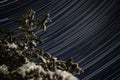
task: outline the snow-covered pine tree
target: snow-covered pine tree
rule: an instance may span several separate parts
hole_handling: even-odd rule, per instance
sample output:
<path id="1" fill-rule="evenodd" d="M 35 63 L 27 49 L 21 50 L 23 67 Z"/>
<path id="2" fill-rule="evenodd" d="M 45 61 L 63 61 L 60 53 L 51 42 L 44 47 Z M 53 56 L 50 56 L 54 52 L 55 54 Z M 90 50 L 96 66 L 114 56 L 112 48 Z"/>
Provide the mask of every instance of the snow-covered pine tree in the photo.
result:
<path id="1" fill-rule="evenodd" d="M 37 37 L 36 32 L 41 28 L 44 30 L 42 31 L 46 31 L 46 26 L 45 24 L 49 21 L 47 20 L 51 21 L 49 13 L 45 14 L 43 19 L 42 20 L 38 20 L 34 18 L 35 16 L 35 11 L 34 11 L 31 9 L 29 9 L 26 13 L 22 15 L 21 19 L 15 21 L 18 23 L 19 27 L 18 26 L 19 32 L 14 32 L 2 29 L 0 29 L 0 68 L 0 80 L 79 80 L 73 75 L 79 74 L 84 71 L 78 66 L 78 64 L 77 63 L 73 63 L 73 61 L 71 58 L 66 61 L 60 61 L 55 57 L 54 57 L 47 52 L 46 52 L 41 48 L 37 48 L 37 45 L 43 44 L 44 43 L 42 39 L 42 38 Z M 18 35 L 19 37 L 19 38 L 17 37 Z"/>

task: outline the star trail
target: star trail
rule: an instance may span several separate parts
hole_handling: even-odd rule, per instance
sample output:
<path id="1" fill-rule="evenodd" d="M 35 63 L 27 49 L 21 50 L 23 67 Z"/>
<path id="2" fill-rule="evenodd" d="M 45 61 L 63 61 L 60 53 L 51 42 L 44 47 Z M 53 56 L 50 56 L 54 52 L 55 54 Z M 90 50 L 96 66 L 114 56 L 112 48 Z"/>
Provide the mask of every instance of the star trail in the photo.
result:
<path id="1" fill-rule="evenodd" d="M 2 28 L 7 27 L 13 31 L 17 31 L 17 25 L 13 23 L 12 19 L 19 18 L 27 9 L 32 8 L 35 12 L 36 10 L 36 17 L 37 19 L 41 19 L 43 14 L 47 12 L 49 12 L 51 16 L 52 22 L 47 24 L 47 31 L 45 32 L 44 33 L 41 29 L 37 34 L 38 36 L 42 36 L 42 37 L 45 42 L 46 43 L 41 46 L 37 46 L 39 47 L 43 47 L 43 49 L 51 54 L 61 60 L 65 60 L 71 57 L 73 58 L 74 62 L 78 63 L 80 67 L 82 67 L 83 68 L 85 72 L 80 75 L 76 76 L 81 80 L 120 80 L 120 73 L 119 75 L 120 69 L 120 9 L 119 0 L 0 0 L 0 27 Z"/>

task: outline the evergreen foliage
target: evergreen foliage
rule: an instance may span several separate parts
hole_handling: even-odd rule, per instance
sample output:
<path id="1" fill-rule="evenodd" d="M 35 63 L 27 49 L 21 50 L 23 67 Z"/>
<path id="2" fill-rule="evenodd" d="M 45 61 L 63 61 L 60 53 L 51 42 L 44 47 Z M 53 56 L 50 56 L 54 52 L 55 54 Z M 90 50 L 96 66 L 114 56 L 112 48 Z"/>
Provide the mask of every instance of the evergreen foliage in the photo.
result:
<path id="1" fill-rule="evenodd" d="M 19 34 L 6 30 L 0 29 L 0 35 L 2 35 L 2 37 L 0 39 L 0 80 L 78 80 L 74 75 L 79 74 L 84 71 L 80 68 L 79 68 L 78 64 L 72 62 L 74 61 L 70 58 L 69 60 L 65 61 L 60 61 L 55 57 L 54 57 L 47 52 L 44 52 L 44 50 L 40 48 L 41 49 L 37 48 L 37 45 L 42 44 L 44 43 L 42 39 L 42 38 L 37 37 L 36 33 L 39 29 L 43 29 L 43 31 L 46 31 L 46 26 L 45 24 L 49 21 L 51 21 L 49 13 L 45 14 L 43 19 L 42 20 L 38 20 L 34 18 L 35 16 L 35 11 L 34 11 L 31 9 L 29 9 L 21 18 L 21 19 L 15 21 L 19 24 L 19 27 L 18 27 L 21 33 L 19 39 L 14 36 L 17 34 Z"/>

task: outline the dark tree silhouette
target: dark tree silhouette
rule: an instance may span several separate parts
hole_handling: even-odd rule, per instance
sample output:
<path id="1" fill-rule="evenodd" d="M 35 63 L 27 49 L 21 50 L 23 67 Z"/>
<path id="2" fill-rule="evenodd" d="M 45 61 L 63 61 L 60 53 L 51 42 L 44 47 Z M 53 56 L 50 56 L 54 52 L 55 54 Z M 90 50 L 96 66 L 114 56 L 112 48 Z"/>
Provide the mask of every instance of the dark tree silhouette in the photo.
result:
<path id="1" fill-rule="evenodd" d="M 42 39 L 42 38 L 37 37 L 36 32 L 41 28 L 44 30 L 42 31 L 46 31 L 46 25 L 45 25 L 48 21 L 52 21 L 50 19 L 50 15 L 49 13 L 45 14 L 43 19 L 42 20 L 38 20 L 34 18 L 35 16 L 35 11 L 34 11 L 31 9 L 29 9 L 21 18 L 21 19 L 15 21 L 18 23 L 19 27 L 18 26 L 19 30 L 18 34 L 16 31 L 15 33 L 7 30 L 0 29 L 0 35 L 2 35 L 2 37 L 0 39 L 0 79 L 3 80 L 78 80 L 74 75 L 79 74 L 84 71 L 80 68 L 79 68 L 78 64 L 72 62 L 74 61 L 70 58 L 69 60 L 65 61 L 60 61 L 55 57 L 54 57 L 47 52 L 43 52 L 45 51 L 41 48 L 37 48 L 37 45 L 43 44 L 44 43 Z M 16 35 L 20 37 L 19 38 L 15 37 Z"/>

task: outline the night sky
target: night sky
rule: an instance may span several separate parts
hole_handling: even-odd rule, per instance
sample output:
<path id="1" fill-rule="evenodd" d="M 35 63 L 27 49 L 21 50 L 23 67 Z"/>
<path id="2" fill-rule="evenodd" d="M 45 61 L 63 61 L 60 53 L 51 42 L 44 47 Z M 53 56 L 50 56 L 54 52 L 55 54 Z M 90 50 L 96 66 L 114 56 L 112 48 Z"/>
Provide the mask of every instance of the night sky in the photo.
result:
<path id="1" fill-rule="evenodd" d="M 45 42 L 46 43 L 41 46 L 37 47 L 42 47 L 44 50 L 57 57 L 61 60 L 65 60 L 71 57 L 73 58 L 74 62 L 78 63 L 80 67 L 82 67 L 83 68 L 85 72 L 80 75 L 76 76 L 80 79 L 83 80 L 120 80 L 120 7 L 119 0 L 0 0 L 0 28 L 4 28 L 6 27 L 10 29 L 10 30 L 17 31 L 17 25 L 13 23 L 14 18 L 19 18 L 27 9 L 32 8 L 35 12 L 36 10 L 36 19 L 41 19 L 43 14 L 47 12 L 49 12 L 51 16 L 52 22 L 47 24 L 47 31 L 45 32 L 44 33 L 41 29 L 37 34 L 37 35 L 42 37 Z"/>

